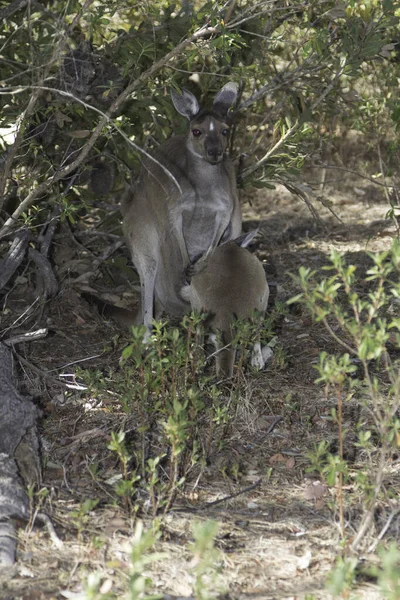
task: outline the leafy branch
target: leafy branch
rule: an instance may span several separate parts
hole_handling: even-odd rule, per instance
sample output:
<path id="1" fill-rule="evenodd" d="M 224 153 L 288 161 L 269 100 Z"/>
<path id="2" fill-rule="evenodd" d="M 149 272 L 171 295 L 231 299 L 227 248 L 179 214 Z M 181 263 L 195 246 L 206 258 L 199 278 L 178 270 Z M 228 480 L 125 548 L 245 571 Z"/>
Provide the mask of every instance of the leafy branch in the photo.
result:
<path id="1" fill-rule="evenodd" d="M 202 38 L 219 33 L 219 28 L 205 25 L 188 38 L 183 41 L 145 71 L 136 79 L 130 82 L 127 86 L 118 96 L 113 102 L 107 112 L 102 116 L 89 139 L 80 152 L 76 159 L 68 165 L 59 170 L 51 177 L 40 184 L 26 196 L 12 214 L 6 221 L 0 231 L 0 237 L 6 236 L 15 225 L 17 220 L 21 215 L 25 211 L 33 204 L 35 200 L 49 189 L 56 183 L 78 168 L 87 157 L 105 127 L 113 116 L 132 93 L 146 81 L 152 77 L 175 57 L 183 53 L 186 48 L 195 43 Z M 37 98 L 41 91 L 37 90 Z"/>

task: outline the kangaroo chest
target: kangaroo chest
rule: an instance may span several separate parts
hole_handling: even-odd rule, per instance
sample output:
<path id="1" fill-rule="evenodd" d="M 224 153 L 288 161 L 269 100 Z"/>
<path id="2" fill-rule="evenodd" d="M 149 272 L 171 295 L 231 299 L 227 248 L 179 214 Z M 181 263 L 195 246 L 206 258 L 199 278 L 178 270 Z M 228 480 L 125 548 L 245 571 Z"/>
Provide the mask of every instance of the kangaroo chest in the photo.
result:
<path id="1" fill-rule="evenodd" d="M 205 182 L 184 192 L 181 199 L 182 223 L 183 234 L 190 259 L 192 259 L 208 250 L 210 246 L 217 245 L 222 235 L 229 224 L 233 209 L 234 200 L 231 195 L 228 177 L 221 178 L 221 186 L 211 182 Z"/>

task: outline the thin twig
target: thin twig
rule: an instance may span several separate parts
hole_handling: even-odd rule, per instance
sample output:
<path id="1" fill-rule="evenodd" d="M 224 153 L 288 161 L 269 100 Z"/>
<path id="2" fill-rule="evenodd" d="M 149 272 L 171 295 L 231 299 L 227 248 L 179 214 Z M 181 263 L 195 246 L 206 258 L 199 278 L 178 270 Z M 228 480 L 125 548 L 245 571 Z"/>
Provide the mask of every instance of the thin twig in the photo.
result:
<path id="1" fill-rule="evenodd" d="M 377 546 L 386 533 L 394 517 L 398 515 L 400 513 L 400 509 L 398 508 L 393 510 L 392 511 L 387 520 L 385 524 L 377 537 L 367 550 L 367 554 L 368 553 L 374 552 Z"/>
<path id="2" fill-rule="evenodd" d="M 41 339 L 47 336 L 48 332 L 48 328 L 44 328 L 31 332 L 29 332 L 12 337 L 2 341 L 5 345 L 10 346 L 21 343 L 29 342 Z"/>
<path id="3" fill-rule="evenodd" d="M 120 239 L 111 246 L 106 249 L 101 256 L 93 261 L 91 270 L 79 276 L 75 279 L 70 282 L 73 284 L 87 282 L 90 278 L 103 262 L 104 262 L 115 252 L 124 245 L 124 240 Z"/>
<path id="4" fill-rule="evenodd" d="M 36 520 L 45 525 L 50 538 L 56 547 L 60 549 L 63 547 L 63 542 L 58 536 L 56 532 L 53 524 L 49 516 L 44 513 L 40 512 L 36 514 Z"/>
<path id="5" fill-rule="evenodd" d="M 72 361 L 61 366 L 50 370 L 47 372 L 49 373 L 63 369 L 67 368 L 66 367 L 85 362 L 101 357 L 104 354 L 98 354 L 100 355 L 95 355 Z M 60 378 L 62 376 L 69 376 L 71 375 L 64 374 L 60 374 Z"/>
<path id="6" fill-rule="evenodd" d="M 273 147 L 258 161 L 253 165 L 244 170 L 241 176 L 242 179 L 247 177 L 264 165 L 269 159 L 286 141 L 290 137 L 298 130 L 303 123 L 301 120 L 297 120 L 295 123 Z M 321 95 L 313 103 L 310 108 L 310 112 L 313 112 L 332 90 L 336 83 L 343 73 L 346 65 L 342 64 L 335 74 L 330 84 L 326 87 Z"/>
<path id="7" fill-rule="evenodd" d="M 260 486 L 263 480 L 260 478 L 253 484 L 247 487 L 242 489 L 235 493 L 224 497 L 220 499 L 206 504 L 204 508 L 208 508 L 212 506 L 215 506 L 222 503 L 244 494 Z"/>
<path id="8" fill-rule="evenodd" d="M 36 308 L 39 303 L 39 298 L 37 297 L 23 312 L 22 314 L 18 315 L 18 316 L 13 323 L 1 332 L 1 333 L 4 337 L 6 333 L 11 330 L 18 325 L 22 325 L 31 315 Z M 21 322 L 21 321 L 25 316 L 25 320 Z"/>
<path id="9" fill-rule="evenodd" d="M 337 390 L 337 405 L 338 409 L 337 416 L 338 431 L 339 445 L 339 457 L 342 464 L 343 462 L 343 403 L 342 390 L 340 385 L 338 385 Z M 340 523 L 340 531 L 342 539 L 346 538 L 345 537 L 345 527 L 344 510 L 343 487 L 343 474 L 341 467 L 339 471 L 338 492 L 339 515 Z"/>
<path id="10" fill-rule="evenodd" d="M 224 497 L 215 501 L 210 502 L 194 508 L 178 508 L 174 509 L 174 512 L 196 512 L 202 510 L 206 510 L 209 508 L 230 500 L 246 493 L 260 486 L 263 480 L 260 477 L 255 483 L 232 494 Z"/>
<path id="11" fill-rule="evenodd" d="M 384 182 L 384 183 L 378 181 L 359 172 L 352 169 L 347 168 L 334 165 L 322 164 L 320 165 L 315 165 L 314 168 L 317 167 L 328 169 L 337 170 L 353 174 L 374 184 L 388 189 L 397 189 L 397 185 L 390 185 Z"/>
<path id="12" fill-rule="evenodd" d="M 248 176 L 265 164 L 268 160 L 286 141 L 299 127 L 300 122 L 298 119 L 293 126 L 287 130 L 287 131 L 278 141 L 273 147 L 269 149 L 267 153 L 261 159 L 251 166 L 244 170 L 241 176 L 242 179 Z"/>
<path id="13" fill-rule="evenodd" d="M 15 351 L 15 348 L 13 348 L 13 354 L 17 359 L 20 362 L 31 370 L 43 379 L 52 381 L 54 383 L 65 385 L 65 384 L 55 377 L 49 374 L 38 367 L 37 367 L 32 363 L 23 357 Z"/>
<path id="14" fill-rule="evenodd" d="M 358 355 L 357 351 L 350 346 L 345 342 L 338 337 L 332 329 L 329 324 L 325 316 L 322 320 L 323 323 L 326 328 L 331 336 L 342 346 L 346 349 L 352 354 L 356 356 L 358 356 Z"/>

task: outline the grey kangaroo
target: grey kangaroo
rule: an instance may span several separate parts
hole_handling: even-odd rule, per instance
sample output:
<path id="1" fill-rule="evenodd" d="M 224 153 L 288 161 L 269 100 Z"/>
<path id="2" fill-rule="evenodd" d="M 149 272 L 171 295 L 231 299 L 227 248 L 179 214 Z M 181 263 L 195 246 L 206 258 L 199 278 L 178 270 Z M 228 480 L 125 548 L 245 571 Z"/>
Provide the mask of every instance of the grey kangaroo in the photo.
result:
<path id="1" fill-rule="evenodd" d="M 192 276 L 191 283 L 183 288 L 182 293 L 190 302 L 192 309 L 207 313 L 206 323 L 214 332 L 219 333 L 220 338 L 217 344 L 216 367 L 218 377 L 232 377 L 236 351 L 231 344 L 235 335 L 234 318 L 246 319 L 250 317 L 254 311 L 259 312 L 261 319 L 266 310 L 269 296 L 269 289 L 263 266 L 259 259 L 245 248 L 257 232 L 252 232 L 236 240 L 226 243 L 212 250 L 201 258 L 195 266 L 197 273 Z M 261 369 L 264 365 L 260 342 L 256 341 L 251 363 Z"/>
<path id="2" fill-rule="evenodd" d="M 216 96 L 211 110 L 201 109 L 195 96 L 185 89 L 181 94 L 171 91 L 172 101 L 177 111 L 189 120 L 189 130 L 187 135 L 175 135 L 157 148 L 152 155 L 154 160 L 147 157 L 143 160 L 141 172 L 131 194 L 125 199 L 121 208 L 123 216 L 123 228 L 141 284 L 141 298 L 142 322 L 147 328 L 148 337 L 153 317 L 158 318 L 163 311 L 173 316 L 178 316 L 190 309 L 189 303 L 181 295 L 181 289 L 185 282 L 187 270 L 195 259 L 220 243 L 237 237 L 241 230 L 241 214 L 233 165 L 225 154 L 230 130 L 228 111 L 237 98 L 237 85 L 231 82 L 225 85 Z"/>

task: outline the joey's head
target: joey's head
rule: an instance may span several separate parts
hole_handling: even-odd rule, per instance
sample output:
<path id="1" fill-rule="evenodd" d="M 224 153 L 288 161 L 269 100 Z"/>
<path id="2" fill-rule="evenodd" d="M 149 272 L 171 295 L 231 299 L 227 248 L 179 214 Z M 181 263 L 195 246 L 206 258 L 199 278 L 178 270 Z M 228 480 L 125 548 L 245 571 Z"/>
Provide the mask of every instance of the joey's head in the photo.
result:
<path id="1" fill-rule="evenodd" d="M 190 123 L 187 145 L 189 151 L 195 156 L 215 165 L 222 161 L 228 143 L 230 127 L 230 120 L 228 114 L 230 108 L 237 98 L 237 87 L 235 83 L 230 82 L 221 89 L 216 96 L 211 110 L 201 109 L 195 96 L 185 89 L 179 94 L 173 90 L 171 92 L 172 100 L 177 111 L 188 119 Z"/>

